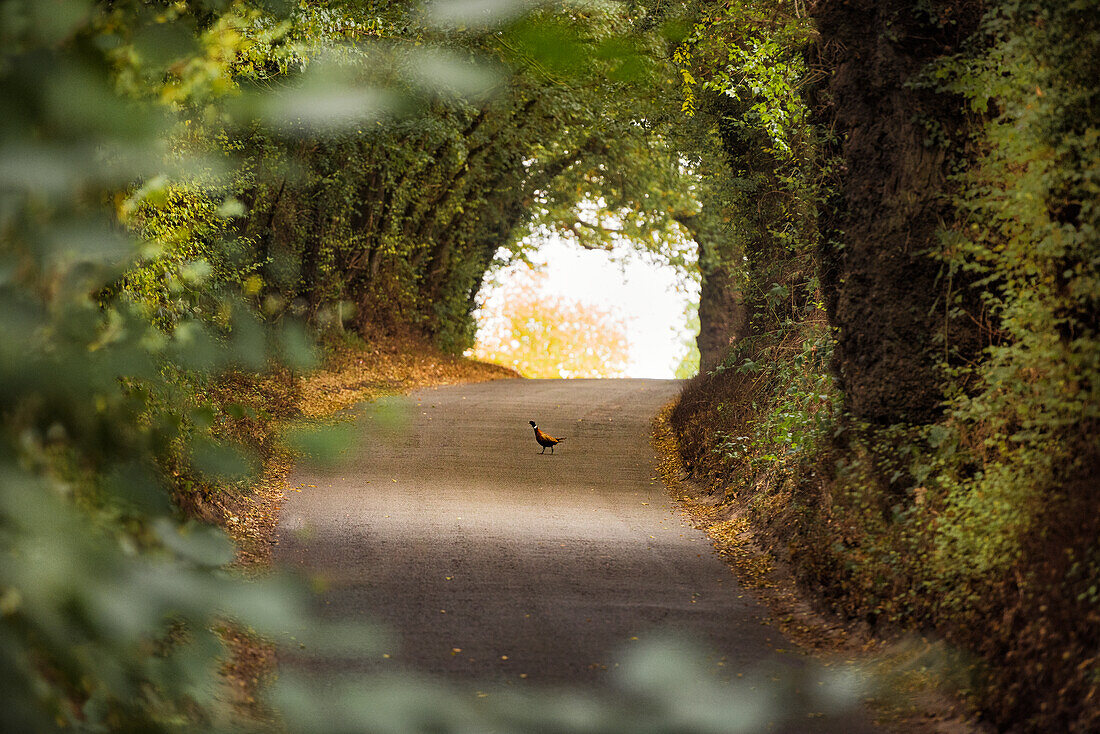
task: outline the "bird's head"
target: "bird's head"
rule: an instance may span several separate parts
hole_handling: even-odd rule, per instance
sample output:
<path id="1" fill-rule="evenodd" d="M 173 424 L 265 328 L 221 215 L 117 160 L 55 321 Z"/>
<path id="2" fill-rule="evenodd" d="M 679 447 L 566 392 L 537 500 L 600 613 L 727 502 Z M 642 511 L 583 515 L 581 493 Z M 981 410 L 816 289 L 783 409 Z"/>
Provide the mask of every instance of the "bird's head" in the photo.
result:
<path id="1" fill-rule="evenodd" d="M 535 421 L 529 421 L 529 424 L 533 427 L 537 426 L 536 425 Z"/>

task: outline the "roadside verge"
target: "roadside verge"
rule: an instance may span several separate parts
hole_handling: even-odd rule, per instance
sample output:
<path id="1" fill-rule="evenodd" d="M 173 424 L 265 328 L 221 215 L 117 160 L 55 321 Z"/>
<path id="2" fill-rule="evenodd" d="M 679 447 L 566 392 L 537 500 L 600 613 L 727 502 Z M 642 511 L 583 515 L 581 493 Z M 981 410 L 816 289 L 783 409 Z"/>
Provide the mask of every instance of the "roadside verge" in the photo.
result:
<path id="1" fill-rule="evenodd" d="M 827 665 L 841 664 L 855 665 L 865 669 L 875 682 L 873 696 L 865 702 L 879 725 L 893 734 L 989 734 L 993 730 L 976 722 L 965 704 L 942 692 L 945 653 L 941 643 L 911 636 L 883 637 L 871 635 L 866 625 L 825 613 L 806 590 L 799 587 L 791 570 L 768 551 L 766 544 L 757 537 L 745 506 L 719 488 L 711 488 L 692 480 L 682 460 L 678 439 L 669 420 L 676 400 L 663 407 L 653 421 L 652 439 L 658 462 L 658 473 L 671 497 L 676 501 L 685 517 L 708 536 L 716 552 L 726 561 L 740 582 L 770 613 L 764 623 L 776 626 L 784 635 Z"/>

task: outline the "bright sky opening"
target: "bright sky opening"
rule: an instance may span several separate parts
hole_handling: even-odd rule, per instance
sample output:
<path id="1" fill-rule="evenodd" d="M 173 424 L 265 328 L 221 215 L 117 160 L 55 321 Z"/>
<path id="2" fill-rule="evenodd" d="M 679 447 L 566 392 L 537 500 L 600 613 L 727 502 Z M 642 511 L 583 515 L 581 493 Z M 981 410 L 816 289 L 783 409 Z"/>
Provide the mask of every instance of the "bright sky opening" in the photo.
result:
<path id="1" fill-rule="evenodd" d="M 626 377 L 673 378 L 695 334 L 689 331 L 687 314 L 690 306 L 698 302 L 698 283 L 684 277 L 671 267 L 653 263 L 632 250 L 610 252 L 586 250 L 555 237 L 541 240 L 530 259 L 545 276 L 543 291 L 573 301 L 614 311 L 625 322 L 629 352 L 625 373 Z M 485 286 L 481 295 L 483 299 L 506 287 L 512 279 L 520 277 L 527 266 L 520 264 L 501 270 Z"/>

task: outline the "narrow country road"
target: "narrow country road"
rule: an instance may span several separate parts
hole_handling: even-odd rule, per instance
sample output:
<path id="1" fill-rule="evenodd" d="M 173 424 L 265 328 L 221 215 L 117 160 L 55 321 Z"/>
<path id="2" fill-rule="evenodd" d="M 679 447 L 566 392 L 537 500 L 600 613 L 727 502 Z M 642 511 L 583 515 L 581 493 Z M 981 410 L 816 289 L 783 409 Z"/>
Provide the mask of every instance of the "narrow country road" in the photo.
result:
<path id="1" fill-rule="evenodd" d="M 682 519 L 655 475 L 650 420 L 680 389 L 677 381 L 625 380 L 507 380 L 418 391 L 403 400 L 409 418 L 401 430 L 370 436 L 351 462 L 330 472 L 300 472 L 291 477 L 289 495 L 282 512 L 276 560 L 321 576 L 327 584 L 318 612 L 328 618 L 378 620 L 394 630 L 400 642 L 387 658 L 296 661 L 323 674 L 408 669 L 450 678 L 501 683 L 594 683 L 616 666 L 618 653 L 649 632 L 670 630 L 701 642 L 711 654 L 715 674 L 733 677 L 761 666 L 798 668 L 805 660 L 763 622 L 764 612 L 741 587 L 702 533 Z M 541 455 L 528 421 L 535 420 L 548 434 L 567 437 L 552 454 Z"/>

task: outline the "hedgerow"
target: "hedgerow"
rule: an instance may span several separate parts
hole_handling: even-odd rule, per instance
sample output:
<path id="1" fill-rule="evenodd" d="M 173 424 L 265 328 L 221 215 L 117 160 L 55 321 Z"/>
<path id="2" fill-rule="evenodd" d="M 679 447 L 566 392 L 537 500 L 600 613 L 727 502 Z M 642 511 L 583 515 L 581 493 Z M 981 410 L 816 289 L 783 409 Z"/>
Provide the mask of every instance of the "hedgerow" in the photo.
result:
<path id="1" fill-rule="evenodd" d="M 812 65 L 797 74 L 805 103 L 825 110 L 801 119 L 805 137 L 823 147 L 800 158 L 808 162 L 833 149 L 840 165 L 804 198 L 817 223 L 799 225 L 811 245 L 782 251 L 751 244 L 764 258 L 747 261 L 748 280 L 771 285 L 759 298 L 749 336 L 737 342 L 720 368 L 690 384 L 673 417 L 693 470 L 755 516 L 778 555 L 789 559 L 801 581 L 839 612 L 893 630 L 935 631 L 971 658 L 966 691 L 987 718 L 1008 730 L 1095 732 L 1097 720 L 1100 524 L 1094 492 L 1100 458 L 1097 416 L 1100 361 L 1098 198 L 1097 14 L 1092 3 L 1010 2 L 990 3 L 981 14 L 962 3 L 896 3 L 866 9 L 868 29 L 815 39 Z M 890 342 L 860 341 L 861 322 L 846 321 L 834 294 L 875 287 L 859 270 L 860 228 L 840 228 L 862 186 L 880 199 L 880 217 L 936 215 L 923 240 L 867 243 L 872 257 L 901 258 L 927 273 L 929 311 L 906 317 L 914 327 L 891 338 L 916 339 L 930 369 L 905 361 L 889 362 Z M 853 95 L 835 84 L 813 87 L 814 75 L 840 73 L 830 65 L 841 43 L 848 59 L 923 47 L 898 73 L 912 109 L 892 117 L 885 91 L 878 121 L 838 108 Z M 935 399 L 918 419 L 867 408 L 865 393 L 883 388 L 852 371 L 874 361 L 890 366 L 876 380 L 907 381 L 911 370 L 939 377 L 922 386 Z M 881 173 L 849 156 L 857 148 L 813 129 L 811 122 L 831 123 L 831 111 L 865 128 L 839 130 L 853 136 L 877 124 L 895 139 L 877 144 L 924 147 Z M 733 41 L 741 47 L 757 32 L 745 7 L 772 13 L 766 32 L 798 19 L 798 4 L 742 4 L 704 10 L 739 25 Z M 928 209 L 909 204 L 893 211 L 884 177 L 905 177 L 938 160 L 922 192 Z M 826 305 L 815 313 L 813 297 L 793 302 L 786 322 L 769 304 L 792 293 L 798 280 L 763 275 L 814 272 Z M 734 81 L 753 78 L 758 66 L 730 64 L 721 56 L 720 88 L 737 97 Z M 816 11 L 825 33 L 835 33 L 847 10 L 825 4 Z M 914 311 L 903 289 L 897 286 L 879 301 L 883 310 Z M 771 117 L 749 113 L 739 123 L 767 132 Z M 843 340 L 843 358 L 806 358 L 831 352 L 837 335 Z M 727 154 L 751 160 L 742 149 L 726 145 Z M 787 67 L 776 63 L 768 70 L 779 77 Z M 792 105 L 785 96 L 773 117 Z"/>

